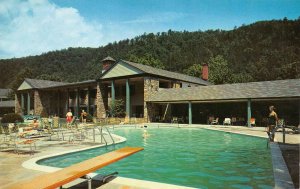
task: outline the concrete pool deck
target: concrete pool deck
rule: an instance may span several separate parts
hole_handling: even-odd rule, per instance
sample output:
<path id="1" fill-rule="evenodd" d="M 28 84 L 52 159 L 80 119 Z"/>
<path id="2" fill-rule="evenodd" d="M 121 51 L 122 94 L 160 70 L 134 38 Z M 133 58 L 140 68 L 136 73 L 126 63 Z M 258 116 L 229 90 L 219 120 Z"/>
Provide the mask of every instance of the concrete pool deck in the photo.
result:
<path id="1" fill-rule="evenodd" d="M 41 140 L 37 142 L 37 148 L 38 152 L 33 155 L 27 154 L 29 153 L 16 154 L 11 151 L 1 151 L 0 154 L 0 186 L 4 187 L 16 182 L 23 180 L 29 179 L 41 174 L 44 174 L 44 172 L 33 170 L 27 169 L 22 166 L 23 162 L 31 159 L 64 151 L 75 150 L 89 147 L 94 146 L 100 144 L 86 143 L 71 144 L 65 141 L 47 141 Z M 242 127 L 232 126 L 212 126 L 194 125 L 190 126 L 178 124 L 174 124 L 172 125 L 168 124 L 168 126 L 177 127 L 201 128 L 205 128 L 222 131 L 245 134 L 255 136 L 266 137 L 266 133 L 264 132 L 264 128 L 255 127 L 255 128 Z M 100 187 L 105 189 L 122 188 L 132 188 L 130 189 L 141 188 L 147 189 L 154 188 L 162 188 L 162 184 L 150 182 L 146 181 L 146 182 L 134 179 L 125 179 L 121 177 L 118 177 L 109 183 Z M 286 134 L 286 143 L 291 144 L 300 144 L 300 134 Z M 167 124 L 161 124 L 159 125 L 154 123 L 152 124 L 144 124 L 153 127 L 163 127 Z M 277 133 L 276 138 L 278 141 L 282 140 L 281 133 Z M 174 185 L 169 185 L 168 189 L 169 188 L 174 188 Z M 179 187 L 182 188 L 188 188 L 186 187 Z M 163 188 L 167 188 L 166 185 Z"/>

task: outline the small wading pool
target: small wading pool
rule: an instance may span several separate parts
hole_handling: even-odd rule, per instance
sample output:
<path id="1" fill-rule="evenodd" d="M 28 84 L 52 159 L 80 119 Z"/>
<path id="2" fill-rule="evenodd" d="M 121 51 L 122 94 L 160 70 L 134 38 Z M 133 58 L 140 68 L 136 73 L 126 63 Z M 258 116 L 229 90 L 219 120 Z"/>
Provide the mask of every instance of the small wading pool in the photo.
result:
<path id="1" fill-rule="evenodd" d="M 147 128 L 150 135 L 147 139 L 142 139 L 143 129 L 123 128 L 113 130 L 113 133 L 127 138 L 126 142 L 115 146 L 115 148 L 111 146 L 107 148 L 102 147 L 64 155 L 38 161 L 39 164 L 55 167 L 66 167 L 79 162 L 113 150 L 119 148 L 126 146 L 140 146 L 145 148 L 145 150 L 124 159 L 97 171 L 97 173 L 107 174 L 115 171 L 119 171 L 119 176 L 166 183 L 201 188 L 273 188 L 274 184 L 271 156 L 270 149 L 267 148 L 266 139 L 203 129 L 164 128 L 156 129 Z"/>

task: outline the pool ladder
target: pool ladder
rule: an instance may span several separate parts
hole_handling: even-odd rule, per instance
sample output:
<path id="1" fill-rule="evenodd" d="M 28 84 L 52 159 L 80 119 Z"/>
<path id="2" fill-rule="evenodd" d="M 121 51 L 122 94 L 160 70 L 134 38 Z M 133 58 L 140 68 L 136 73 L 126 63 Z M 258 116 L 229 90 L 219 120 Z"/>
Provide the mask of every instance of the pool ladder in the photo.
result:
<path id="1" fill-rule="evenodd" d="M 112 137 L 111 133 L 107 127 L 108 126 L 98 126 L 94 127 L 99 131 L 101 138 L 101 142 L 102 144 L 104 140 L 106 146 L 107 148 L 108 144 L 107 140 L 106 140 L 104 135 L 106 134 L 103 132 L 103 128 L 105 128 L 107 134 L 110 138 L 112 142 L 112 143 L 115 147 L 115 142 L 113 137 Z M 94 130 L 94 135 L 93 133 L 94 139 L 94 143 L 95 141 L 95 129 Z"/>

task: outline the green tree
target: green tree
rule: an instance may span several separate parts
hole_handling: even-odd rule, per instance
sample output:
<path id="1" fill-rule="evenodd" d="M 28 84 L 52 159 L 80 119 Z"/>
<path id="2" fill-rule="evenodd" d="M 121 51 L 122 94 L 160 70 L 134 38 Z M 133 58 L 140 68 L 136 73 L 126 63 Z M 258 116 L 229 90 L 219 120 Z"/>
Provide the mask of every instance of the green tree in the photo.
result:
<path id="1" fill-rule="evenodd" d="M 227 60 L 226 60 L 222 57 L 224 56 L 218 55 L 215 57 L 211 57 L 208 62 L 209 70 L 209 81 L 215 84 L 219 84 L 230 83 L 232 80 L 232 71 L 229 69 Z"/>
<path id="2" fill-rule="evenodd" d="M 162 69 L 164 69 L 164 65 L 163 64 L 160 60 L 156 59 L 150 54 L 146 53 L 148 54 L 143 55 L 145 56 L 139 57 L 132 54 L 129 55 L 129 61 L 130 61 L 146 65 Z"/>
<path id="3" fill-rule="evenodd" d="M 10 87 L 14 92 L 16 92 L 18 88 L 22 83 L 25 79 L 25 78 L 29 78 L 34 77 L 32 73 L 32 69 L 28 68 L 23 69 L 20 73 L 19 71 L 19 73 L 15 78 L 11 84 Z"/>
<path id="4" fill-rule="evenodd" d="M 112 103 L 112 100 L 108 108 L 110 113 L 111 117 L 124 117 L 125 115 L 125 104 L 123 100 L 121 99 L 115 99 L 114 103 Z"/>
<path id="5" fill-rule="evenodd" d="M 184 70 L 183 72 L 188 75 L 196 77 L 201 77 L 202 75 L 202 65 L 200 64 L 193 64 L 193 65 Z"/>
<path id="6" fill-rule="evenodd" d="M 60 81 L 61 83 L 62 79 L 62 78 L 56 75 L 43 74 L 38 76 L 37 75 L 36 79 L 46 80 L 55 81 Z"/>

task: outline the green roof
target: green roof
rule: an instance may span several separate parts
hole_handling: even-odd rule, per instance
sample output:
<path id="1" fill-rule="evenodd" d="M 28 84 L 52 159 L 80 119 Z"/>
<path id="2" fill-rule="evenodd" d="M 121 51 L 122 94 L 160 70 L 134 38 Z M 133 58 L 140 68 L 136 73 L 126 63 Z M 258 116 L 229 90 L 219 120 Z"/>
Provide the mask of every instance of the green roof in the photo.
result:
<path id="1" fill-rule="evenodd" d="M 257 82 L 243 83 L 229 84 L 217 85 L 203 86 L 183 88 L 173 89 L 163 89 L 158 91 L 155 95 L 151 96 L 148 101 L 153 102 L 166 102 L 189 101 L 209 101 L 218 100 L 255 99 L 285 98 L 292 97 L 290 98 L 300 97 L 300 79 L 291 79 L 287 80 L 281 80 L 269 81 Z"/>

